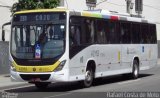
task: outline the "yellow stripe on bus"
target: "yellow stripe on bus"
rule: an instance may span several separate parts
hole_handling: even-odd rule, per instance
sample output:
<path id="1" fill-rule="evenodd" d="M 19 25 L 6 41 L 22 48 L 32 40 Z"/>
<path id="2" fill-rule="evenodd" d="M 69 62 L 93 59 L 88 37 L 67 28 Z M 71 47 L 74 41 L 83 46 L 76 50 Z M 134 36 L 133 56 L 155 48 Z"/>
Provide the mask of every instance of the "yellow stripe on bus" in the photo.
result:
<path id="1" fill-rule="evenodd" d="M 119 50 L 118 55 L 118 60 L 120 63 L 121 55 L 120 57 L 121 54 Z"/>
<path id="2" fill-rule="evenodd" d="M 38 66 L 39 65 L 35 66 L 21 66 L 16 64 L 16 62 L 14 62 L 12 63 L 15 68 L 17 72 L 24 72 L 28 73 L 41 72 L 52 72 L 57 68 L 60 63 L 58 60 L 56 63 L 52 65 Z"/>
<path id="3" fill-rule="evenodd" d="M 26 10 L 17 12 L 14 14 L 21 14 L 30 13 L 43 12 L 64 12 L 68 10 L 64 8 L 65 9 L 59 8 L 55 8 L 53 9 L 42 9 L 30 10 Z"/>

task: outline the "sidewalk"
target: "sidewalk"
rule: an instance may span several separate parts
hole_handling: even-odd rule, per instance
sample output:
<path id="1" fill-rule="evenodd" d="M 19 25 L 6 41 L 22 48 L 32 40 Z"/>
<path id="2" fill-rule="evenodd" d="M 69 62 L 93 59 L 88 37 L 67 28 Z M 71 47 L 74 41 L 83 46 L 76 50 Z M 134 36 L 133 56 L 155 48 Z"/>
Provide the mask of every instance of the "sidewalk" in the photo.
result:
<path id="1" fill-rule="evenodd" d="M 4 88 L 5 87 L 13 86 L 18 85 L 27 85 L 29 83 L 25 82 L 12 82 L 10 78 L 9 74 L 4 74 L 6 75 L 0 75 L 0 89 Z M 157 64 L 160 65 L 160 60 L 159 58 Z"/>
<path id="2" fill-rule="evenodd" d="M 18 85 L 23 85 L 28 83 L 24 82 L 12 82 L 10 78 L 9 74 L 4 74 L 6 75 L 0 75 L 0 89 L 4 88 L 5 87 L 13 86 Z"/>

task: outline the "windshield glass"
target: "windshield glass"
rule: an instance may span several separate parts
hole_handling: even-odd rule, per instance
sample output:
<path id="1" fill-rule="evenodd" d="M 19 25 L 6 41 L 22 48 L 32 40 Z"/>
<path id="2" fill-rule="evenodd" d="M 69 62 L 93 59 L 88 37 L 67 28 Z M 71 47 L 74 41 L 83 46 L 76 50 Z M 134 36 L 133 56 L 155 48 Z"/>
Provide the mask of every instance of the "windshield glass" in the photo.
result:
<path id="1" fill-rule="evenodd" d="M 65 21 L 63 22 L 58 22 L 56 19 L 56 22 L 51 23 L 51 21 L 50 20 L 48 24 L 45 20 L 45 24 L 44 22 L 40 22 L 40 20 L 37 21 L 32 23 L 27 23 L 28 21 L 21 23 L 21 21 L 18 21 L 18 23 L 13 23 L 12 29 L 11 46 L 11 53 L 15 58 L 22 59 L 46 59 L 55 58 L 63 54 L 65 50 Z"/>

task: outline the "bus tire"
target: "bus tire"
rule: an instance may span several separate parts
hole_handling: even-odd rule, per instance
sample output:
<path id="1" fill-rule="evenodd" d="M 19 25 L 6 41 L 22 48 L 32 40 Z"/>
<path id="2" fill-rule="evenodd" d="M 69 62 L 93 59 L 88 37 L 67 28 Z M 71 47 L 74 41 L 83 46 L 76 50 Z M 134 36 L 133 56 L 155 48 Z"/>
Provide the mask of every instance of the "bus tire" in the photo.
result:
<path id="1" fill-rule="evenodd" d="M 85 73 L 85 79 L 82 81 L 81 82 L 82 86 L 87 88 L 91 86 L 92 86 L 94 77 L 94 72 L 92 68 L 90 67 L 88 67 Z"/>
<path id="2" fill-rule="evenodd" d="M 37 88 L 40 89 L 46 89 L 50 83 L 46 82 L 36 82 L 38 83 L 34 83 Z"/>
<path id="3" fill-rule="evenodd" d="M 139 64 L 137 60 L 134 60 L 133 63 L 132 73 L 132 77 L 133 79 L 137 79 L 139 76 Z"/>

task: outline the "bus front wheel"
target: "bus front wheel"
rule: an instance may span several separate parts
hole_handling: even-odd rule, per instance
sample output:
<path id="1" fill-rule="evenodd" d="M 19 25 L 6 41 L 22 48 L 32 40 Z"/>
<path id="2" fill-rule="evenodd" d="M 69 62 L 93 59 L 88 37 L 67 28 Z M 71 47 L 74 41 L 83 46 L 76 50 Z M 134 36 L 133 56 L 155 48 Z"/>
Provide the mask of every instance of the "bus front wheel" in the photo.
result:
<path id="1" fill-rule="evenodd" d="M 85 75 L 85 78 L 83 82 L 83 86 L 86 87 L 90 87 L 92 85 L 94 76 L 94 73 L 92 68 L 87 68 Z"/>
<path id="2" fill-rule="evenodd" d="M 94 73 L 92 68 L 90 67 L 89 66 L 86 70 L 85 75 L 85 79 L 81 81 L 79 81 L 81 87 L 86 87 L 86 88 L 90 87 L 93 83 Z"/>

